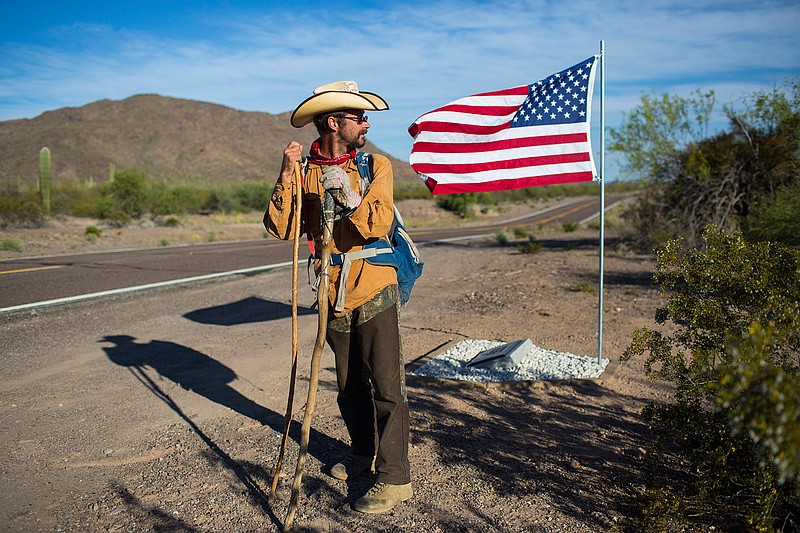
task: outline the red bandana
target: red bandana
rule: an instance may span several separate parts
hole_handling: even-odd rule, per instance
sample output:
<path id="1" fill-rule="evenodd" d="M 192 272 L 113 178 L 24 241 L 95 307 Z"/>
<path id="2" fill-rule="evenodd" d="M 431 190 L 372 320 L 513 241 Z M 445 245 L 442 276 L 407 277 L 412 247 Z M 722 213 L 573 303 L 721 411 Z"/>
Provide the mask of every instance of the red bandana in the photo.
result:
<path id="1" fill-rule="evenodd" d="M 332 166 L 339 165 L 348 161 L 348 160 L 356 158 L 356 153 L 355 149 L 351 150 L 345 154 L 335 158 L 329 159 L 322 157 L 319 153 L 319 140 L 315 140 L 312 144 L 309 155 L 309 162 L 319 165 Z"/>

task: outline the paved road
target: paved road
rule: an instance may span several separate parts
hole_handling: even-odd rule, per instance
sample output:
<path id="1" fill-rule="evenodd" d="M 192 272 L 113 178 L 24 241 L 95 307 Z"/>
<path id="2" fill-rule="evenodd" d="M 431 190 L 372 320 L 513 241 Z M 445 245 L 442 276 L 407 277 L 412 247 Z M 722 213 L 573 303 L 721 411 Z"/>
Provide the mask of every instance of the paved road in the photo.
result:
<path id="1" fill-rule="evenodd" d="M 292 247 L 290 242 L 271 239 L 240 242 L 86 254 L 0 261 L 0 313 L 31 304 L 72 298 L 86 295 L 188 279 L 198 279 L 233 272 L 245 273 L 291 263 Z M 495 233 L 504 227 L 540 224 L 556 220 L 580 222 L 598 213 L 599 199 L 568 199 L 553 207 L 516 218 L 479 226 L 415 230 L 410 231 L 412 238 L 419 244 L 432 241 L 453 240 Z"/>

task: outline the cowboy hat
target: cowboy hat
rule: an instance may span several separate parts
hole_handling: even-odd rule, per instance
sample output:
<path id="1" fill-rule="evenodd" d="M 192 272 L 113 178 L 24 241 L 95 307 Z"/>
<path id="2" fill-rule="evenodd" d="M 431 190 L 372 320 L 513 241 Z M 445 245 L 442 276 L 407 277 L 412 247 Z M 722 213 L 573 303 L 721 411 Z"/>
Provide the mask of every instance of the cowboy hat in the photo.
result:
<path id="1" fill-rule="evenodd" d="M 371 111 L 381 111 L 390 108 L 385 100 L 376 94 L 358 90 L 357 82 L 351 81 L 340 81 L 321 86 L 315 89 L 312 96 L 303 101 L 292 113 L 290 121 L 292 126 L 299 128 L 311 122 L 316 115 L 333 111 L 349 109 Z"/>

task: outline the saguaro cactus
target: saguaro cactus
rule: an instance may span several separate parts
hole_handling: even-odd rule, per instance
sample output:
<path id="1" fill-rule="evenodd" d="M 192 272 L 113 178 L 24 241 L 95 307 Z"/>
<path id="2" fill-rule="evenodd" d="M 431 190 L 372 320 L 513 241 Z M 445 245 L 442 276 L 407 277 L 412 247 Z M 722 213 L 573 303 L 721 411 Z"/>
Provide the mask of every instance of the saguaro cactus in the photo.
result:
<path id="1" fill-rule="evenodd" d="M 40 150 L 39 173 L 39 187 L 44 214 L 49 216 L 51 209 L 51 156 L 49 148 L 44 147 Z"/>

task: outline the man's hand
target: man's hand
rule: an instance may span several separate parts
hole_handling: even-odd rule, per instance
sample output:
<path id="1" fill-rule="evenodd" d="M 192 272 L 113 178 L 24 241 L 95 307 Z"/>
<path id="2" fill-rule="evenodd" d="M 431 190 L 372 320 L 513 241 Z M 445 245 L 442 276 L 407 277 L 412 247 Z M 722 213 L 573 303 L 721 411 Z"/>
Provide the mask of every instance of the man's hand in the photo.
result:
<path id="1" fill-rule="evenodd" d="M 334 200 L 335 205 L 334 210 L 336 220 L 348 216 L 359 207 L 362 201 L 362 196 L 351 188 L 349 178 L 343 169 L 337 166 L 323 166 L 322 185 Z"/>
<path id="2" fill-rule="evenodd" d="M 298 141 L 293 141 L 285 148 L 283 158 L 281 171 L 279 179 L 282 184 L 286 186 L 291 184 L 293 177 L 295 163 L 302 161 L 302 153 L 303 147 Z"/>

